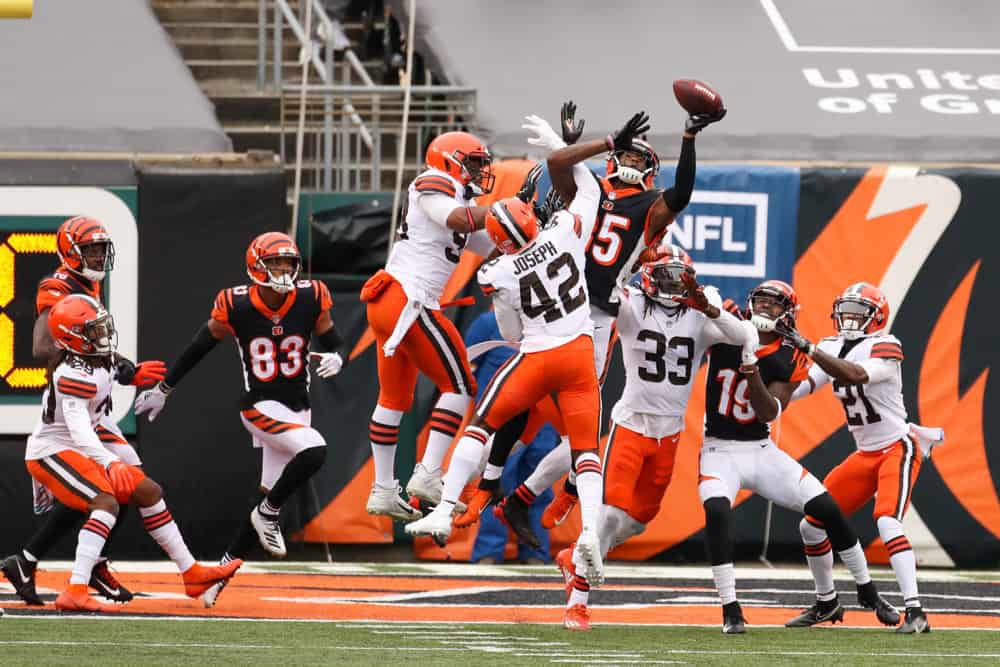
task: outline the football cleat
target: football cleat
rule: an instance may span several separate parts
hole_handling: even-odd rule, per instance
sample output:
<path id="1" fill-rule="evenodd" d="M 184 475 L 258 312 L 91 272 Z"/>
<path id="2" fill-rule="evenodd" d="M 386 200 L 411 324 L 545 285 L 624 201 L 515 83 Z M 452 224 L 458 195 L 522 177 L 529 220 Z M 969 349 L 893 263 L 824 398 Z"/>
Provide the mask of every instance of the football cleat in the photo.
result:
<path id="1" fill-rule="evenodd" d="M 446 544 L 447 540 L 451 533 L 451 513 L 441 508 L 431 512 L 425 517 L 407 524 L 404 529 L 406 533 L 412 536 L 425 535 L 431 536 L 440 547 Z"/>
<path id="2" fill-rule="evenodd" d="M 250 521 L 252 526 L 257 533 L 260 545 L 271 555 L 278 558 L 284 557 L 287 552 L 280 526 L 276 516 L 272 518 L 261 513 L 259 507 L 254 507 L 250 514 Z"/>
<path id="3" fill-rule="evenodd" d="M 873 582 L 869 581 L 867 584 L 857 586 L 858 602 L 861 607 L 875 611 L 877 619 L 884 625 L 891 626 L 895 626 L 899 624 L 901 618 L 899 612 L 883 598 L 877 591 Z"/>
<path id="4" fill-rule="evenodd" d="M 493 491 L 481 489 L 477 489 L 471 498 L 465 511 L 454 519 L 454 526 L 460 528 L 465 528 L 473 525 L 477 523 L 482 513 L 502 499 L 502 494 L 498 491 Z"/>
<path id="5" fill-rule="evenodd" d="M 366 506 L 367 514 L 389 516 L 397 520 L 407 522 L 421 518 L 424 514 L 418 509 L 413 507 L 401 497 L 401 489 L 398 483 L 394 481 L 393 486 L 383 487 L 377 484 L 373 484 Z"/>
<path id="6" fill-rule="evenodd" d="M 745 630 L 746 621 L 742 613 L 741 607 L 737 601 L 723 605 L 723 617 L 722 634 L 743 634 L 747 631 Z"/>
<path id="7" fill-rule="evenodd" d="M 43 606 L 44 602 L 39 596 L 36 590 L 35 579 L 37 564 L 29 561 L 20 554 L 14 554 L 4 559 L 0 564 L 0 568 L 5 576 L 12 585 L 17 595 L 28 605 Z"/>
<path id="8" fill-rule="evenodd" d="M 127 603 L 133 599 L 134 594 L 121 584 L 112 573 L 109 568 L 107 559 L 99 562 L 94 566 L 89 584 L 90 588 L 92 588 L 103 597 L 111 601 L 121 603 Z"/>
<path id="9" fill-rule="evenodd" d="M 514 494 L 503 499 L 494 509 L 494 515 L 514 531 L 520 541 L 536 549 L 540 547 L 540 541 L 532 527 L 529 512 L 529 506 L 522 501 L 515 493 Z"/>
<path id="10" fill-rule="evenodd" d="M 87 586 L 83 584 L 70 584 L 65 591 L 58 596 L 55 601 L 55 608 L 61 611 L 84 612 L 114 612 L 118 610 L 114 606 L 102 605 L 90 596 L 87 590 Z"/>
<path id="11" fill-rule="evenodd" d="M 430 472 L 422 463 L 417 463 L 406 486 L 407 496 L 419 498 L 432 506 L 436 506 L 441 502 L 443 487 L 442 471 L 438 469 Z"/>
<path id="12" fill-rule="evenodd" d="M 541 523 L 543 527 L 550 530 L 564 522 L 578 502 L 578 497 L 569 493 L 563 489 L 545 509 L 541 519 Z"/>
<path id="13" fill-rule="evenodd" d="M 205 608 L 212 608 L 216 603 L 221 592 L 228 584 L 231 578 L 232 577 L 219 581 L 211 586 L 201 595 L 201 599 Z M 232 561 L 224 560 L 220 561 L 220 566 Z"/>
<path id="14" fill-rule="evenodd" d="M 192 598 L 199 598 L 217 583 L 228 581 L 244 562 L 240 559 L 236 559 L 227 563 L 216 566 L 206 566 L 196 563 L 181 574 L 185 585 L 185 593 Z"/>
<path id="15" fill-rule="evenodd" d="M 579 604 L 568 608 L 565 610 L 563 625 L 564 629 L 574 631 L 588 631 L 591 629 L 590 624 L 590 614 L 588 608 L 584 605 Z"/>
<path id="16" fill-rule="evenodd" d="M 813 606 L 803 612 L 799 615 L 785 623 L 785 627 L 808 627 L 825 622 L 830 622 L 835 625 L 838 622 L 843 622 L 845 612 L 844 608 L 840 604 L 838 598 L 827 601 L 817 600 Z"/>
<path id="17" fill-rule="evenodd" d="M 921 607 L 907 607 L 905 611 L 905 619 L 902 624 L 896 629 L 896 633 L 905 634 L 916 634 L 930 632 L 931 628 L 926 616 Z"/>
<path id="18" fill-rule="evenodd" d="M 577 540 L 576 549 L 585 564 L 585 571 L 584 575 L 591 588 L 598 588 L 604 581 L 604 566 L 600 546 L 599 538 L 595 531 L 584 529 Z"/>
<path id="19" fill-rule="evenodd" d="M 573 561 L 573 551 L 575 547 L 575 543 L 561 550 L 556 557 L 555 562 L 564 579 L 567 601 L 568 601 L 572 592 L 576 573 L 576 567 Z"/>

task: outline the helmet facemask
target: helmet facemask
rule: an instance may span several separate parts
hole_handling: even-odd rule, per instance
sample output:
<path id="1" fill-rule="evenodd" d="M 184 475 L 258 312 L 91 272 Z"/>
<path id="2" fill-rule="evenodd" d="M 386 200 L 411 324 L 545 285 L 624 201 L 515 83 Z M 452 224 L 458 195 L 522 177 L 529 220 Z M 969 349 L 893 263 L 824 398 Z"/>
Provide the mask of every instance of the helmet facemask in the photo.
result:
<path id="1" fill-rule="evenodd" d="M 63 332 L 81 341 L 78 349 L 70 349 L 74 353 L 89 356 L 107 356 L 113 353 L 117 347 L 117 334 L 112 316 L 107 310 L 100 308 L 93 319 L 87 321 L 82 325 L 75 325 L 71 327 L 59 325 Z"/>
<path id="2" fill-rule="evenodd" d="M 766 332 L 774 331 L 776 325 L 780 322 L 793 329 L 795 323 L 794 306 L 785 295 L 770 290 L 756 289 L 750 295 L 748 306 L 750 314 L 750 321 L 759 331 Z"/>
<path id="3" fill-rule="evenodd" d="M 648 152 L 644 142 L 640 144 L 634 143 L 632 149 L 615 151 L 609 157 L 607 178 L 616 179 L 626 184 L 639 187 L 645 190 L 648 186 L 647 181 L 652 181 L 659 169 L 658 160 L 654 153 Z"/>
<path id="4" fill-rule="evenodd" d="M 670 261 L 653 266 L 652 272 L 647 272 L 646 291 L 647 296 L 662 305 L 669 307 L 676 307 L 680 304 L 671 297 L 677 296 L 682 297 L 687 296 L 687 290 L 682 279 L 683 274 L 688 273 L 693 276 L 695 272 L 693 268 L 679 261 Z"/>
<path id="5" fill-rule="evenodd" d="M 833 316 L 838 335 L 847 340 L 857 340 L 867 335 L 867 331 L 876 316 L 877 309 L 872 305 L 860 299 L 840 298 L 835 301 Z"/>
<path id="6" fill-rule="evenodd" d="M 301 260 L 299 256 L 294 254 L 278 254 L 259 259 L 258 262 L 261 269 L 267 276 L 266 284 L 255 280 L 258 284 L 268 287 L 280 293 L 287 293 L 293 290 L 301 268 Z M 291 249 L 281 248 L 282 251 Z"/>
<path id="7" fill-rule="evenodd" d="M 93 281 L 102 281 L 113 268 L 115 256 L 114 245 L 110 239 L 91 240 L 84 244 L 74 244 L 74 249 L 81 259 L 81 268 L 79 272 L 83 277 Z"/>
<path id="8" fill-rule="evenodd" d="M 462 180 L 468 185 L 474 197 L 491 193 L 495 183 L 495 176 L 492 170 L 492 156 L 487 152 L 477 151 L 467 154 L 461 151 L 455 151 L 454 156 L 446 156 L 459 166 L 462 176 Z"/>

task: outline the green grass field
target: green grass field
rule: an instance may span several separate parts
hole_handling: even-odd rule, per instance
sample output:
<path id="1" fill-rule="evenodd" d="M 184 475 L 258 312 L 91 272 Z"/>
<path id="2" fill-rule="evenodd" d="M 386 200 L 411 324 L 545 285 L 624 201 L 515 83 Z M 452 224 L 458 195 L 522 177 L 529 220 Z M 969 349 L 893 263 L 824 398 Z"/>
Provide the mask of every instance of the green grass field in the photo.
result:
<path id="1" fill-rule="evenodd" d="M 605 665 L 652 664 L 741 665 L 857 665 L 918 663 L 945 664 L 995 664 L 1000 662 L 1000 633 L 984 631 L 937 631 L 921 636 L 898 636 L 883 630 L 868 630 L 751 628 L 747 636 L 725 637 L 716 628 L 600 626 L 588 633 L 570 633 L 557 626 L 529 625 L 441 625 L 225 621 L 149 619 L 0 618 L 0 665 L 161 665 L 204 664 L 219 665 L 383 665 L 404 660 L 420 666 L 499 664 L 509 667 L 550 664 Z"/>

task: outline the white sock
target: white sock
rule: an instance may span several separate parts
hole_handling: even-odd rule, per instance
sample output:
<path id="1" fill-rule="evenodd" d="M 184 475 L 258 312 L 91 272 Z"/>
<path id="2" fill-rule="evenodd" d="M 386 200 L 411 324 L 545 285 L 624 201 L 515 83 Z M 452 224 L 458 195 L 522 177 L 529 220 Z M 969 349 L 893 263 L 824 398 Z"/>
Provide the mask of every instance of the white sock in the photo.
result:
<path id="1" fill-rule="evenodd" d="M 721 604 L 725 605 L 736 601 L 735 586 L 735 577 L 734 566 L 732 562 L 712 566 L 712 571 L 713 579 L 721 600 Z"/>
<path id="2" fill-rule="evenodd" d="M 430 415 L 430 427 L 428 439 L 421 463 L 430 472 L 440 469 L 443 460 L 460 428 L 466 412 L 472 399 L 465 394 L 447 393 L 442 393 Z"/>
<path id="3" fill-rule="evenodd" d="M 597 530 L 600 510 L 602 505 L 603 483 L 600 458 L 594 452 L 585 452 L 577 457 L 575 465 L 577 476 L 577 484 L 580 501 L 582 524 L 584 530 Z"/>
<path id="4" fill-rule="evenodd" d="M 439 507 L 450 512 L 454 507 L 463 489 L 477 469 L 483 451 L 489 438 L 488 433 L 481 428 L 474 426 L 468 426 L 463 436 L 458 443 L 444 478 L 444 484 L 441 503 Z"/>
<path id="5" fill-rule="evenodd" d="M 277 517 L 280 513 L 280 507 L 274 507 L 265 496 L 259 505 L 259 510 L 261 514 L 268 518 Z"/>
<path id="6" fill-rule="evenodd" d="M 149 534 L 159 545 L 182 573 L 186 571 L 196 562 L 184 541 L 178 527 L 167 508 L 165 503 L 162 499 L 151 506 L 138 508 L 143 520 L 144 526 Z"/>
<path id="7" fill-rule="evenodd" d="M 844 564 L 850 571 L 855 580 L 856 584 L 861 585 L 869 583 L 871 579 L 866 559 L 859 542 L 857 542 L 851 548 L 838 552 L 841 559 Z"/>
<path id="8" fill-rule="evenodd" d="M 567 607 L 571 607 L 579 604 L 584 606 L 588 605 L 590 587 L 585 578 L 578 575 L 575 578 L 573 586 L 571 590 L 570 596 L 567 602 Z"/>
<path id="9" fill-rule="evenodd" d="M 115 525 L 117 518 L 114 514 L 101 510 L 93 510 L 79 532 L 78 542 L 70 580 L 70 584 L 89 584 L 94 566 L 98 560 L 103 549 L 108 536 Z"/>
<path id="10" fill-rule="evenodd" d="M 882 539 L 890 555 L 890 563 L 893 569 L 904 600 L 904 607 L 920 607 L 916 574 L 915 556 L 910 544 L 904 534 L 901 522 L 893 517 L 881 517 L 876 521 Z"/>
<path id="11" fill-rule="evenodd" d="M 833 573 L 833 559 L 832 548 L 825 530 L 809 523 L 804 517 L 800 522 L 800 530 L 808 565 L 814 580 L 817 600 L 830 601 L 837 597 Z"/>
<path id="12" fill-rule="evenodd" d="M 482 474 L 483 479 L 488 480 L 496 480 L 500 478 L 503 471 L 503 467 L 487 463 L 487 464 Z"/>
<path id="13" fill-rule="evenodd" d="M 572 458 L 570 445 L 567 437 L 563 437 L 558 445 L 543 458 L 529 477 L 524 482 L 528 489 L 537 495 L 549 488 L 561 477 L 572 469 Z"/>
<path id="14" fill-rule="evenodd" d="M 372 415 L 369 425 L 370 439 L 375 469 L 375 484 L 387 488 L 395 486 L 395 454 L 399 436 L 399 426 L 404 412 L 377 405 Z"/>

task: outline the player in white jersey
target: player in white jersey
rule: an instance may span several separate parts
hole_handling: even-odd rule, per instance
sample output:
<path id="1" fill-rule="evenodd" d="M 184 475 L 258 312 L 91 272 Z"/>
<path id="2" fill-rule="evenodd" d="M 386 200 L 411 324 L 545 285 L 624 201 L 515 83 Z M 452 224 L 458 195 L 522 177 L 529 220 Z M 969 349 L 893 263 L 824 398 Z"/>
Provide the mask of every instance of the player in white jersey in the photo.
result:
<path id="1" fill-rule="evenodd" d="M 111 389 L 116 370 L 113 360 L 116 334 L 111 316 L 92 296 L 75 294 L 63 298 L 49 310 L 48 325 L 55 345 L 62 351 L 50 367 L 48 386 L 44 392 L 42 418 L 28 439 L 25 455 L 28 472 L 63 504 L 89 515 L 79 534 L 73 569 L 68 588 L 55 600 L 56 609 L 75 611 L 106 611 L 112 609 L 96 602 L 87 592 L 87 584 L 107 538 L 116 523 L 119 503 L 131 502 L 138 506 L 147 530 L 179 568 L 189 597 L 198 597 L 215 584 L 231 577 L 243 562 L 239 560 L 221 567 L 206 567 L 197 563 L 191 555 L 162 497 L 162 489 L 137 466 L 125 463 L 102 444 L 98 432 L 99 424 L 111 410 Z"/>
<path id="2" fill-rule="evenodd" d="M 723 342 L 741 346 L 756 341 L 756 335 L 731 314 L 722 309 L 722 299 L 715 288 L 698 286 L 692 260 L 681 247 L 669 244 L 658 247 L 632 282 L 619 290 L 618 328 L 626 370 L 626 386 L 611 414 L 611 429 L 605 457 L 604 505 L 598 529 L 602 558 L 614 547 L 641 533 L 657 514 L 671 478 L 694 376 L 708 347 Z M 589 630 L 589 583 L 576 574 L 570 547 L 559 553 L 556 561 L 566 581 L 568 597 L 563 627 L 572 630 Z"/>
<path id="3" fill-rule="evenodd" d="M 905 620 L 896 632 L 911 634 L 931 630 L 919 601 L 913 550 L 903 531 L 902 523 L 923 458 L 918 441 L 935 444 L 944 438 L 939 429 L 926 429 L 908 423 L 902 393 L 901 366 L 903 355 L 900 340 L 884 331 L 889 321 L 889 304 L 882 290 L 863 281 L 849 286 L 834 302 L 832 315 L 838 335 L 814 345 L 794 329 L 781 329 L 783 336 L 815 361 L 805 382 L 796 389 L 792 398 L 801 398 L 830 382 L 844 409 L 847 423 L 858 449 L 829 473 L 823 483 L 847 517 L 856 512 L 874 496 L 876 500 L 873 515 L 882 540 L 888 551 L 906 606 Z M 808 563 L 817 581 L 817 604 L 789 622 L 789 626 L 811 626 L 826 619 L 833 605 L 828 592 L 833 588 L 832 556 L 823 523 L 808 515 L 799 523 Z"/>
<path id="4" fill-rule="evenodd" d="M 492 295 L 500 331 L 506 340 L 520 342 L 520 351 L 497 371 L 476 407 L 476 412 L 457 447 L 446 477 L 442 503 L 424 519 L 407 525 L 406 532 L 446 538 L 451 529 L 451 511 L 461 489 L 476 470 L 490 436 L 501 426 L 551 394 L 558 405 L 562 423 L 557 428 L 568 435 L 580 491 L 583 530 L 577 543 L 576 558 L 593 586 L 603 580 L 603 566 L 596 530 L 601 499 L 601 466 L 598 452 L 599 412 L 599 387 L 593 364 L 593 328 L 584 273 L 586 244 L 593 230 L 600 190 L 584 164 L 576 164 L 572 173 L 579 189 L 568 209 L 554 213 L 549 227 L 540 233 L 532 206 L 514 197 L 493 204 L 487 217 L 487 230 L 503 255 L 481 267 L 478 280 L 484 291 Z"/>
<path id="5" fill-rule="evenodd" d="M 368 322 L 375 334 L 380 392 L 370 423 L 370 437 L 376 476 L 366 510 L 408 522 L 422 515 L 402 498 L 395 475 L 395 454 L 402 415 L 411 408 L 418 372 L 424 372 L 442 392 L 431 415 L 431 430 L 424 456 L 416 466 L 407 486 L 407 492 L 433 505 L 441 501 L 441 463 L 476 391 L 463 340 L 453 323 L 442 314 L 439 299 L 465 247 L 485 256 L 494 248 L 483 228 L 487 208 L 476 205 L 475 196 L 491 192 L 494 180 L 489 152 L 477 138 L 464 132 L 448 132 L 431 141 L 426 154 L 427 168 L 409 185 L 403 217 L 385 269 L 375 274 L 363 287 L 360 299 L 367 304 Z"/>

